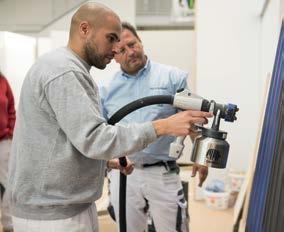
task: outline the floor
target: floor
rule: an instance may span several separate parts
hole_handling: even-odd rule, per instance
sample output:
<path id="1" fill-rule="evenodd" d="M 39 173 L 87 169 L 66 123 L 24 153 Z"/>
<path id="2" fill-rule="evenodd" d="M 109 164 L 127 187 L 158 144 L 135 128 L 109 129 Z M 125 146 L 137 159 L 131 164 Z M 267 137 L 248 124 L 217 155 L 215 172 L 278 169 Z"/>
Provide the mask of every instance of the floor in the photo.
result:
<path id="1" fill-rule="evenodd" d="M 191 172 L 188 167 L 183 167 L 181 173 L 181 179 L 189 181 L 190 188 L 189 195 L 189 203 L 190 225 L 190 232 L 232 232 L 233 218 L 233 207 L 225 210 L 214 210 L 207 207 L 204 201 L 194 200 L 197 196 L 197 192 L 193 190 L 195 190 L 195 180 L 192 178 L 190 178 Z M 104 193 L 102 198 L 96 202 L 99 213 L 99 226 L 101 232 L 116 232 L 117 230 L 116 225 L 108 215 L 105 210 L 108 203 L 107 196 L 107 188 L 105 183 L 104 189 Z M 1 227 L 0 232 L 2 232 Z"/>

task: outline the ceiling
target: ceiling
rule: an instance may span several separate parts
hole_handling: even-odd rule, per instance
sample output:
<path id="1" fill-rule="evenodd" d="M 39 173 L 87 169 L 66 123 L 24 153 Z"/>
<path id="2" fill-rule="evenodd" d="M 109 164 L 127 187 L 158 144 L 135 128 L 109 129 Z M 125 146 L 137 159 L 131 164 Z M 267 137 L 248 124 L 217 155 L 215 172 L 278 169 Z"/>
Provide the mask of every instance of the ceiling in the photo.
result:
<path id="1" fill-rule="evenodd" d="M 87 0 L 0 0 L 0 31 L 7 31 L 26 34 L 37 34 L 41 32 L 50 25 L 57 21 L 80 6 L 80 5 Z M 188 16 L 181 18 L 179 17 L 172 21 L 172 9 L 174 8 L 172 0 L 135 0 L 136 10 L 136 19 L 135 19 L 137 28 L 142 30 L 175 29 L 189 28 L 193 27 L 194 19 L 193 10 L 188 10 Z M 110 1 L 118 1 L 116 0 L 105 0 L 102 2 L 106 2 L 110 5 L 114 5 Z"/>
<path id="2" fill-rule="evenodd" d="M 0 0 L 0 31 L 8 31 L 20 33 L 38 33 L 44 28 L 53 22 L 54 22 L 76 8 L 84 2 L 86 2 L 82 0 Z"/>

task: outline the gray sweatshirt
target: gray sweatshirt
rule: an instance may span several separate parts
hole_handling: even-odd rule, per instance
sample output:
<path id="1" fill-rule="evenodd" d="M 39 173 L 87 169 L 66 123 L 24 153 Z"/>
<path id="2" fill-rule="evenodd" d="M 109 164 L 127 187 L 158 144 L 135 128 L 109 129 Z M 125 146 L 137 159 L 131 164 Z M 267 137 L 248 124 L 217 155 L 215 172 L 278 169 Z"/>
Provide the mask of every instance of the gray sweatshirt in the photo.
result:
<path id="1" fill-rule="evenodd" d="M 97 87 L 89 74 L 90 66 L 82 60 L 67 48 L 61 48 L 41 57 L 30 69 L 23 83 L 17 117 L 11 153 L 9 172 L 9 183 L 8 190 L 10 198 L 12 215 L 22 218 L 47 220 L 62 219 L 74 216 L 87 208 L 93 202 L 101 196 L 103 183 L 106 160 L 130 154 L 143 149 L 157 138 L 152 123 L 111 126 L 107 124 L 100 111 L 100 101 Z"/>

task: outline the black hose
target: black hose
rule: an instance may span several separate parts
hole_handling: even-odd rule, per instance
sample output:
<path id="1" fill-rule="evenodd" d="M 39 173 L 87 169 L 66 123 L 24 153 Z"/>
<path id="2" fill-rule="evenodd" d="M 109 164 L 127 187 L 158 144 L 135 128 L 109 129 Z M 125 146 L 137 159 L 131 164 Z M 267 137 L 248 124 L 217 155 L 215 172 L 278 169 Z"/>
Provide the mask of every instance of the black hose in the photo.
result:
<path id="1" fill-rule="evenodd" d="M 126 105 L 120 109 L 114 114 L 112 116 L 108 121 L 109 125 L 113 125 L 118 122 L 127 115 L 136 110 L 146 106 L 157 104 L 171 104 L 172 106 L 173 102 L 174 96 L 170 95 L 154 95 L 156 96 L 145 97 L 134 101 Z M 126 217 L 126 190 L 127 178 L 124 174 L 120 172 L 120 178 L 119 199 L 119 224 L 120 232 L 126 232 L 127 230 Z M 124 167 L 128 164 L 125 157 L 120 157 L 119 160 L 120 165 Z"/>

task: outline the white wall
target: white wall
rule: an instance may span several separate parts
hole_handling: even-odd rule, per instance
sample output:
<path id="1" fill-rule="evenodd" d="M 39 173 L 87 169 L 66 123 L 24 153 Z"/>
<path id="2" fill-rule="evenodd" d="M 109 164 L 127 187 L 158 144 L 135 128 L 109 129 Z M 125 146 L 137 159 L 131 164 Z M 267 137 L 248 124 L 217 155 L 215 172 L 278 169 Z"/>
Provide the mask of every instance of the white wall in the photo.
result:
<path id="1" fill-rule="evenodd" d="M 229 133 L 228 140 L 231 144 L 229 162 L 228 166 L 232 165 L 238 169 L 246 169 L 251 152 L 252 152 L 255 134 L 255 118 L 257 115 L 257 107 L 255 103 L 258 102 L 258 89 L 252 86 L 257 75 L 255 67 L 257 62 L 255 51 L 258 44 L 246 44 L 244 36 L 246 27 L 243 27 L 242 21 L 250 22 L 245 14 L 247 11 L 243 10 L 245 13 L 241 13 L 241 1 L 232 1 L 222 0 L 211 2 L 201 0 L 198 1 L 196 26 L 197 40 L 197 93 L 203 96 L 221 103 L 225 103 L 229 102 L 237 104 L 240 108 L 237 122 L 228 126 L 221 122 L 221 128 L 226 129 Z M 248 31 L 246 37 L 250 40 L 258 41 L 255 32 L 256 28 L 252 28 L 252 32 Z M 244 53 L 242 47 L 246 47 L 247 49 Z M 246 17 L 246 19 L 241 18 Z"/>
<path id="2" fill-rule="evenodd" d="M 17 107 L 19 100 L 22 83 L 27 72 L 35 60 L 36 39 L 34 38 L 21 35 L 13 33 L 5 32 L 0 32 L 0 67 L 4 75 L 6 76 L 13 91 L 15 102 L 16 107 Z"/>
<path id="3" fill-rule="evenodd" d="M 196 14 L 197 18 L 196 22 L 197 44 L 197 92 L 200 94 L 224 103 L 230 102 L 238 105 L 240 109 L 238 116 L 238 120 L 232 124 L 222 122 L 221 128 L 228 131 L 228 140 L 231 145 L 228 167 L 241 171 L 247 170 L 250 158 L 254 150 L 257 130 L 259 125 L 261 100 L 263 99 L 264 89 L 267 73 L 271 73 L 274 61 L 276 44 L 278 39 L 278 32 L 280 28 L 279 17 L 280 12 L 279 7 L 280 0 L 271 0 L 265 13 L 262 19 L 259 14 L 261 2 L 257 1 L 243 1 L 223 0 L 211 1 L 199 0 L 197 6 Z"/>
<path id="4" fill-rule="evenodd" d="M 268 75 L 272 75 L 272 71 L 274 63 L 279 34 L 281 25 L 281 14 L 283 15 L 279 6 L 281 1 L 277 0 L 271 0 L 267 7 L 264 15 L 261 20 L 261 39 L 260 43 L 261 51 L 260 68 L 261 88 L 264 89 L 265 87 L 265 81 Z M 284 3 L 282 0 L 282 4 Z"/>

